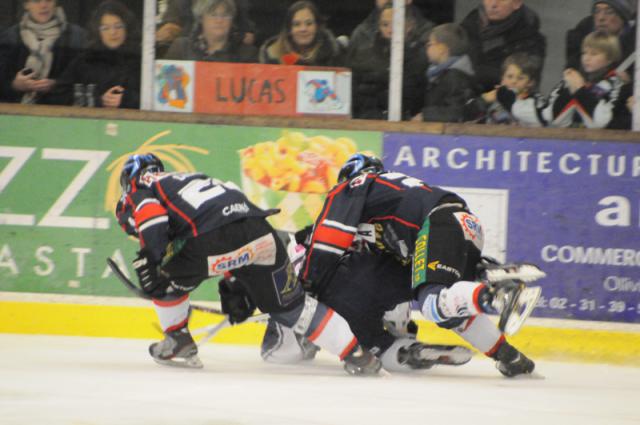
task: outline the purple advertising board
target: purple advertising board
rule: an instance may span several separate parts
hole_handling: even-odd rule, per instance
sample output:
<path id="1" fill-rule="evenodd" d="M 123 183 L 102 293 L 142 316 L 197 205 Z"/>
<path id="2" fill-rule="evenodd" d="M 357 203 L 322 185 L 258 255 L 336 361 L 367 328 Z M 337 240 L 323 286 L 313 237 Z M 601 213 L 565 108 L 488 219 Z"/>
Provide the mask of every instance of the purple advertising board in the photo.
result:
<path id="1" fill-rule="evenodd" d="M 430 184 L 450 188 L 461 194 L 482 221 L 487 236 L 485 246 L 487 253 L 503 261 L 523 261 L 535 263 L 548 274 L 541 282 L 542 296 L 533 314 L 538 317 L 640 323 L 640 143 L 597 142 L 487 137 L 389 133 L 384 136 L 383 155 L 386 167 L 421 179 Z"/>

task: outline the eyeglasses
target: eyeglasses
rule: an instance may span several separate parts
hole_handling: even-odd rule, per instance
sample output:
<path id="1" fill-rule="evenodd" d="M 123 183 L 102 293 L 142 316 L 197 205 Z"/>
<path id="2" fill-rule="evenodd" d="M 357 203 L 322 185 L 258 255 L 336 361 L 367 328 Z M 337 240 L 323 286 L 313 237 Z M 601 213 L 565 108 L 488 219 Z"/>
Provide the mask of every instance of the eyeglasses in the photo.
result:
<path id="1" fill-rule="evenodd" d="M 112 30 L 121 31 L 119 30 L 123 30 L 127 27 L 123 24 L 116 24 L 112 25 L 100 25 L 99 27 L 99 31 L 102 32 L 106 32 Z"/>

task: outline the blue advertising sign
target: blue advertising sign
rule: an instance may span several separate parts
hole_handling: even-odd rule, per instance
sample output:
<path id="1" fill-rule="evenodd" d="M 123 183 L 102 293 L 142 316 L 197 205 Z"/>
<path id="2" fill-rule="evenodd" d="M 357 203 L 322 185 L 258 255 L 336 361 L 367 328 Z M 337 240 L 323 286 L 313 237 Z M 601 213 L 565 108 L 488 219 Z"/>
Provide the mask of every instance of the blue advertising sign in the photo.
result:
<path id="1" fill-rule="evenodd" d="M 537 264 L 548 274 L 540 283 L 543 293 L 533 316 L 555 318 L 640 323 L 640 143 L 595 142 L 389 133 L 384 136 L 383 155 L 387 168 L 419 178 L 430 184 L 451 188 L 463 196 L 483 222 L 486 234 L 485 251 L 503 261 L 525 261 Z"/>

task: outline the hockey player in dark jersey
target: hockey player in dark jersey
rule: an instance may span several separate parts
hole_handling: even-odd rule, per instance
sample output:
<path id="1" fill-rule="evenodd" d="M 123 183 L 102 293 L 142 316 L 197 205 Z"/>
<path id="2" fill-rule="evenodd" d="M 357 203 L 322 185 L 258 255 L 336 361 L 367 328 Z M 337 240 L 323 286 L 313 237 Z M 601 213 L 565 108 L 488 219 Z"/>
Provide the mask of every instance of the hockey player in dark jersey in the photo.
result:
<path id="1" fill-rule="evenodd" d="M 275 212 L 263 210 L 253 205 L 233 183 L 224 183 L 200 173 L 165 172 L 162 162 L 152 154 L 132 155 L 124 164 L 120 179 L 123 194 L 115 212 L 124 231 L 140 240 L 140 250 L 133 264 L 143 291 L 150 295 L 166 338 L 149 346 L 150 354 L 158 363 L 186 367 L 203 367 L 197 355 L 197 347 L 187 327 L 189 316 L 189 293 L 207 278 L 224 276 L 219 285 L 222 307 L 232 323 L 242 322 L 258 308 L 280 323 L 344 360 L 345 371 L 352 374 L 375 374 L 380 368 L 380 361 L 367 350 L 363 350 L 344 319 L 332 309 L 305 294 L 294 273 L 284 246 L 265 218 Z"/>
<path id="2" fill-rule="evenodd" d="M 399 173 L 385 171 L 382 162 L 374 157 L 357 154 L 348 160 L 341 170 L 338 183 L 329 193 L 315 225 L 306 259 L 302 267 L 301 278 L 304 286 L 313 292 L 322 293 L 338 271 L 340 262 L 357 239 L 361 239 L 374 253 L 377 262 L 388 262 L 389 255 L 395 257 L 390 267 L 397 268 L 396 275 L 404 273 L 406 285 L 413 287 L 413 298 L 425 318 L 445 328 L 452 329 L 479 350 L 497 361 L 498 370 L 507 376 L 531 373 L 535 364 L 507 342 L 503 334 L 484 313 L 502 313 L 501 319 L 507 318 L 521 290 L 515 279 L 527 280 L 528 267 L 504 269 L 492 274 L 494 282 L 489 282 L 488 272 L 480 279 L 477 266 L 482 263 L 483 232 L 479 221 L 468 209 L 464 200 L 454 193 L 427 184 L 415 178 Z M 381 273 L 369 273 L 370 279 L 385 275 Z M 539 271 L 534 273 L 536 279 L 545 275 Z"/>

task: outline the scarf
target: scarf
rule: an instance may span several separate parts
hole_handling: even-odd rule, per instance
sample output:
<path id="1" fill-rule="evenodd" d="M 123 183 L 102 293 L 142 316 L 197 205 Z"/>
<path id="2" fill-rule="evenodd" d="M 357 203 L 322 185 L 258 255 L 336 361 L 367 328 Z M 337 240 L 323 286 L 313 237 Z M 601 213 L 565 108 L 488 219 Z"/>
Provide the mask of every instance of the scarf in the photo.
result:
<path id="1" fill-rule="evenodd" d="M 30 52 L 25 64 L 25 68 L 33 69 L 35 78 L 41 79 L 48 78 L 53 61 L 53 54 L 52 49 L 54 44 L 66 27 L 66 18 L 61 7 L 57 7 L 54 16 L 49 22 L 42 24 L 36 23 L 30 19 L 28 13 L 24 14 L 19 26 L 20 35 L 22 40 Z M 23 96 L 21 103 L 35 103 L 36 97 L 36 93 L 30 91 Z"/>
<path id="2" fill-rule="evenodd" d="M 454 63 L 460 59 L 460 56 L 453 56 L 444 62 L 440 64 L 431 64 L 428 68 L 426 74 L 427 78 L 429 82 L 433 82 L 440 74 L 451 67 Z"/>
<path id="3" fill-rule="evenodd" d="M 515 11 L 505 19 L 500 21 L 489 22 L 486 12 L 483 5 L 480 5 L 479 10 L 479 14 L 481 25 L 480 35 L 482 40 L 489 40 L 500 36 L 509 30 L 520 24 L 520 21 L 524 15 L 524 5 Z"/>

